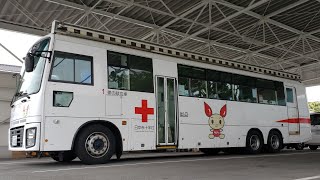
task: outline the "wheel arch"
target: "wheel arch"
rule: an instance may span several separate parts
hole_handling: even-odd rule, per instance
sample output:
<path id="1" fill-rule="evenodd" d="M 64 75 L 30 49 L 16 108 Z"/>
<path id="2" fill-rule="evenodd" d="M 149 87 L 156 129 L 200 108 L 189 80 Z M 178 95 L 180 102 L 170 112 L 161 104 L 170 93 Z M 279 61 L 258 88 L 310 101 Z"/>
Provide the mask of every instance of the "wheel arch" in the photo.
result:
<path id="1" fill-rule="evenodd" d="M 284 136 L 283 138 L 283 135 L 280 130 L 276 128 L 273 128 L 269 131 L 268 136 L 269 138 L 270 133 L 274 131 L 279 133 L 283 141 Z"/>
<path id="2" fill-rule="evenodd" d="M 71 147 L 72 151 L 74 148 L 75 142 L 78 135 L 82 130 L 91 125 L 95 124 L 99 124 L 109 128 L 111 130 L 115 137 L 116 141 L 116 153 L 117 157 L 122 155 L 123 150 L 122 137 L 120 130 L 118 129 L 116 125 L 109 121 L 101 120 L 91 120 L 81 125 L 77 130 L 73 138 Z"/>
<path id="3" fill-rule="evenodd" d="M 255 131 L 259 133 L 261 138 L 262 138 L 262 144 L 266 143 L 265 142 L 265 139 L 261 130 L 257 128 L 253 128 L 249 129 L 246 135 L 247 137 L 249 133 Z"/>

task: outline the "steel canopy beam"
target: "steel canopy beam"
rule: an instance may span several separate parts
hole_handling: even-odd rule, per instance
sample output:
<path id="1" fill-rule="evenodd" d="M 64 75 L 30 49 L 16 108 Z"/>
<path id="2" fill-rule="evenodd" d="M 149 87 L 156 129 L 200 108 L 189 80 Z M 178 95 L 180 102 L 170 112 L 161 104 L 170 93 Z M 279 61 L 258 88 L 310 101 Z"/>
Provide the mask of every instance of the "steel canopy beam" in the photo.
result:
<path id="1" fill-rule="evenodd" d="M 251 5 L 251 6 L 244 8 L 238 9 L 238 12 L 235 13 L 213 24 L 212 24 L 205 28 L 190 35 L 189 35 L 183 39 L 171 45 L 173 47 L 175 47 L 180 44 L 186 41 L 191 38 L 193 38 L 200 34 L 205 32 L 210 29 L 219 25 L 230 20 L 231 19 L 240 15 L 248 11 L 265 3 L 269 1 L 270 0 L 262 0 L 256 3 Z"/>
<path id="2" fill-rule="evenodd" d="M 0 43 L 0 46 L 4 49 L 10 54 L 17 60 L 22 63 L 24 62 L 19 58 L 11 51 L 4 46 L 4 45 Z"/>
<path id="3" fill-rule="evenodd" d="M 247 10 L 248 11 L 244 11 L 244 13 L 251 16 L 259 19 L 282 28 L 297 34 L 300 35 L 304 35 L 305 33 L 305 32 L 298 30 L 292 27 L 288 26 L 284 24 L 271 19 L 269 18 L 271 17 L 265 17 L 261 15 L 251 11 Z M 232 4 L 223 0 L 212 0 L 223 5 L 227 6 L 236 10 L 241 11 L 245 9 L 247 8 L 245 8 Z M 308 35 L 308 36 L 315 40 L 320 42 L 320 38 L 316 37 L 311 34 Z"/>
<path id="4" fill-rule="evenodd" d="M 130 18 L 115 14 L 95 9 L 94 8 L 91 12 L 98 15 L 105 16 L 110 18 L 114 18 L 114 16 L 116 16 L 115 20 L 116 19 L 127 22 L 132 23 L 148 28 L 152 29 L 156 29 L 160 28 L 160 26 L 153 24 L 148 23 Z M 193 40 L 199 41 L 205 43 L 209 43 L 209 42 L 213 45 L 214 45 L 228 49 L 244 53 L 250 53 L 251 51 L 246 50 L 236 47 L 228 45 L 213 41 L 209 41 L 206 39 L 198 37 L 194 37 Z M 86 10 L 86 6 L 62 0 L 46 0 L 46 1 L 58 4 L 64 6 L 71 7 L 80 10 L 84 11 Z M 166 28 L 163 28 L 163 31 L 183 37 L 185 36 L 185 33 L 180 32 Z M 254 55 L 264 58 L 276 61 L 277 59 L 273 57 L 270 56 L 257 53 L 254 53 Z M 264 0 L 267 1 L 269 0 Z"/>
<path id="5" fill-rule="evenodd" d="M 164 29 L 174 23 L 181 19 L 190 14 L 196 10 L 206 5 L 207 3 L 206 4 L 203 0 L 202 2 L 188 10 L 180 15 L 174 19 L 168 22 L 159 28 L 155 30 L 160 31 Z M 143 40 L 144 40 L 152 36 L 154 32 L 152 32 L 148 34 L 141 38 Z"/>
<path id="6" fill-rule="evenodd" d="M 15 23 L 2 20 L 0 20 L 0 29 L 3 29 L 15 31 L 23 33 L 31 34 L 41 36 L 48 34 L 48 30 L 34 26 L 31 26 L 23 24 Z"/>

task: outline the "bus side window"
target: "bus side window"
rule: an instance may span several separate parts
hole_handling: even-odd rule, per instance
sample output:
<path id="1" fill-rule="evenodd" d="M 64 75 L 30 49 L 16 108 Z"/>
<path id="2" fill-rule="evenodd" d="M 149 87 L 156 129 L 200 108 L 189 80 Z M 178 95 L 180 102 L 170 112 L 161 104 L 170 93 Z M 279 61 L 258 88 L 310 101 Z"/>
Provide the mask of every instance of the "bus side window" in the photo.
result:
<path id="1" fill-rule="evenodd" d="M 93 85 L 92 69 L 93 57 L 63 52 L 55 51 L 50 78 L 51 81 L 61 82 L 68 83 L 84 84 Z"/>
<path id="2" fill-rule="evenodd" d="M 128 90 L 132 91 L 147 92 L 154 92 L 153 81 L 153 70 L 152 59 L 144 57 L 127 54 L 120 53 L 109 51 L 107 52 L 108 84 L 108 88 L 113 89 Z"/>

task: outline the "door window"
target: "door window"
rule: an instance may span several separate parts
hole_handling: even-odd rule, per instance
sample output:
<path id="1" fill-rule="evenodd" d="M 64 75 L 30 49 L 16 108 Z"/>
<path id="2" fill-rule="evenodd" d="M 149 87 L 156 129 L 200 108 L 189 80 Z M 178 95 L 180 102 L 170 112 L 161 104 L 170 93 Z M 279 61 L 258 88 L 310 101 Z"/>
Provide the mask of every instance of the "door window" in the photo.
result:
<path id="1" fill-rule="evenodd" d="M 286 92 L 287 96 L 286 101 L 290 103 L 294 103 L 294 99 L 293 96 L 294 98 L 293 93 L 293 89 L 291 88 L 286 88 Z"/>

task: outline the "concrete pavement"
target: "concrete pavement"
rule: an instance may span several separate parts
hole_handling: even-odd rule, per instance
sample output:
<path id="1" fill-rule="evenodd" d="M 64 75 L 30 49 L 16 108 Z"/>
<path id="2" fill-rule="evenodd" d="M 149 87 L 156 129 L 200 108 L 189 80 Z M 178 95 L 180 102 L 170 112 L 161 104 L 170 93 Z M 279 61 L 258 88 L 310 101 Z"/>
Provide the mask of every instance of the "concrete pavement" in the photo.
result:
<path id="1" fill-rule="evenodd" d="M 296 179 L 305 180 L 320 179 L 320 151 L 314 151 L 306 150 L 302 151 L 286 150 L 280 153 L 274 154 L 244 155 L 234 155 L 222 154 L 215 156 L 205 156 L 200 153 L 167 153 L 135 153 L 125 154 L 120 161 L 114 159 L 110 163 L 103 165 L 83 165 L 78 160 L 68 163 L 58 163 L 48 158 L 40 159 L 32 159 L 12 161 L 4 161 L 0 162 L 0 180 L 34 180 L 38 179 L 45 180 L 97 180 L 95 179 L 112 180 L 201 180 L 224 179 L 233 179 L 240 180 L 257 179 L 268 180 L 272 179 L 277 180 L 292 180 Z"/>

